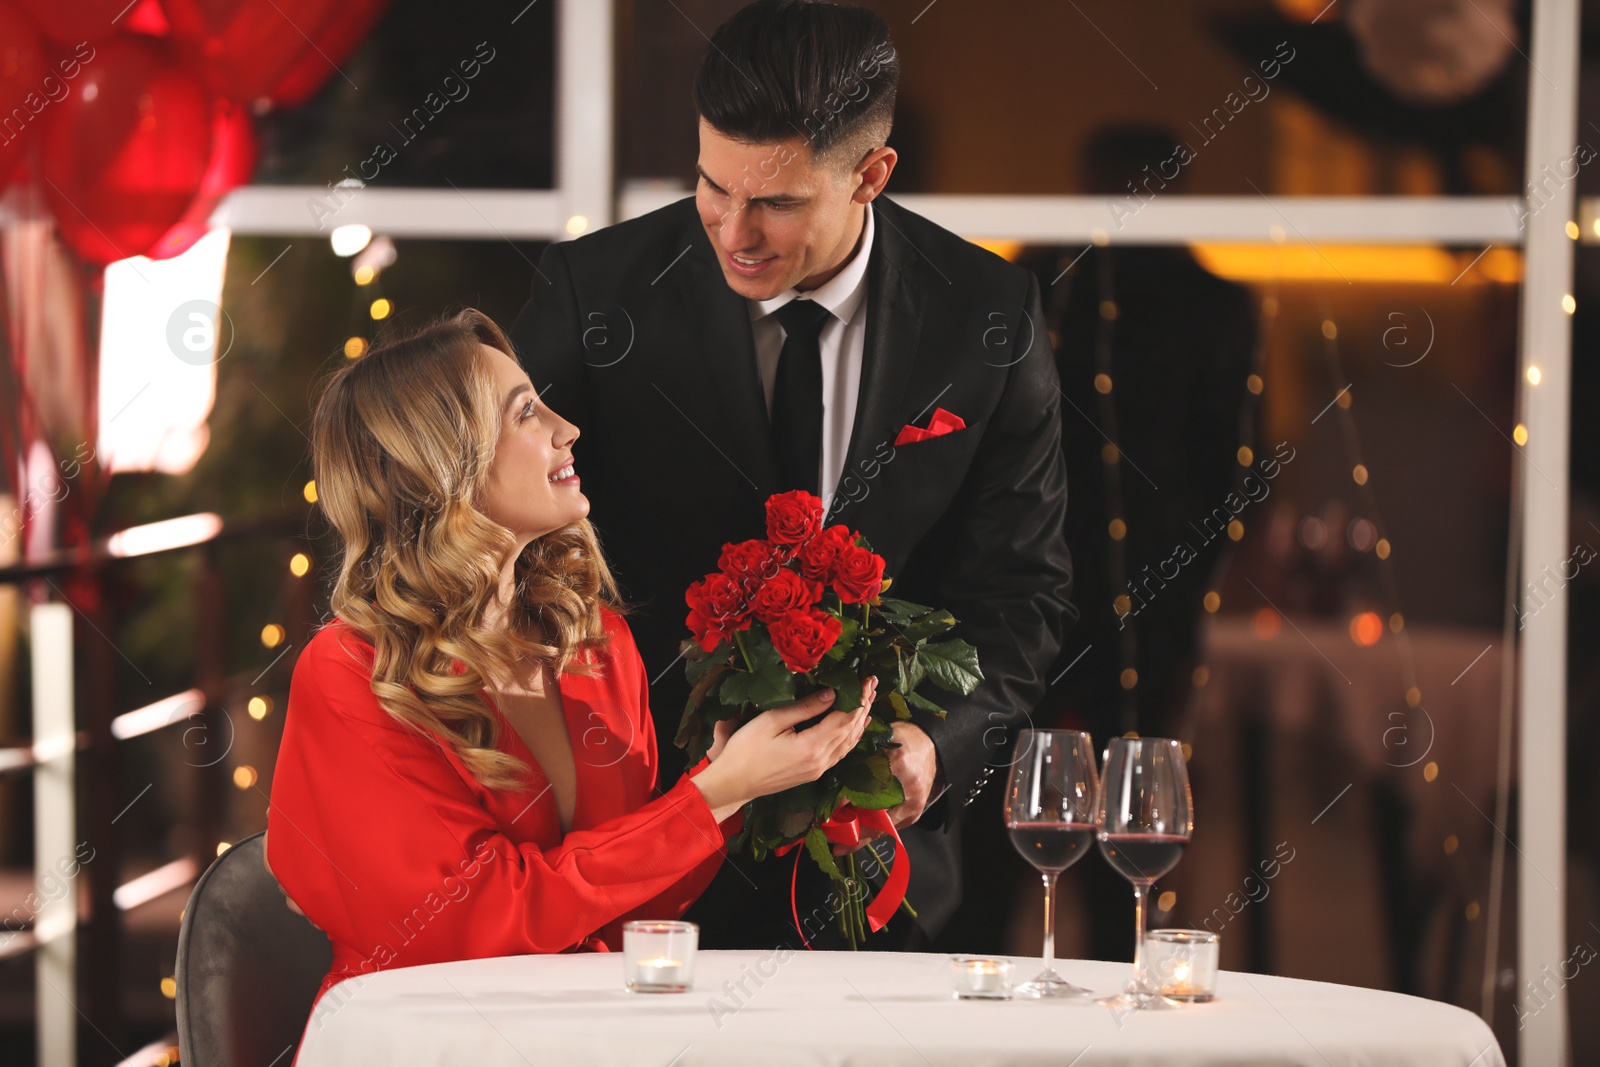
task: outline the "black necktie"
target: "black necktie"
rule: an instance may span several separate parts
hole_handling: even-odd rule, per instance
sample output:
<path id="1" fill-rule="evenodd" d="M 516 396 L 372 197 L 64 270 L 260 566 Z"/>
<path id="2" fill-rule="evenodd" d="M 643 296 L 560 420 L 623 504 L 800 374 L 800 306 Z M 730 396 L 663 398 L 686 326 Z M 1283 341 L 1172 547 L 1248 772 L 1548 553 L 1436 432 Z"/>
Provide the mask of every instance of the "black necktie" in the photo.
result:
<path id="1" fill-rule="evenodd" d="M 773 313 L 785 330 L 786 337 L 780 354 L 772 405 L 772 424 L 775 442 L 787 489 L 803 489 L 814 494 L 819 493 L 819 474 L 823 425 L 823 384 L 819 332 L 830 314 L 827 308 L 813 300 L 796 298 Z"/>

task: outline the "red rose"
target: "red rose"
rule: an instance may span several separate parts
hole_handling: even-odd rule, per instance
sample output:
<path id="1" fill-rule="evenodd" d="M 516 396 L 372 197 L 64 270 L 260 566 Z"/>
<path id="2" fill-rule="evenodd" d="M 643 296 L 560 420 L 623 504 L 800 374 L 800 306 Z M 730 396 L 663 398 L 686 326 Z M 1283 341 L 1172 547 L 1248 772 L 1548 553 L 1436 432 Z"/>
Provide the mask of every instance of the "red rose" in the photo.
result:
<path id="1" fill-rule="evenodd" d="M 859 546 L 851 546 L 840 553 L 835 562 L 832 585 L 843 603 L 859 603 L 875 599 L 881 590 L 885 560 L 877 554 Z"/>
<path id="2" fill-rule="evenodd" d="M 753 589 L 781 570 L 782 554 L 779 548 L 764 540 L 755 539 L 723 546 L 718 565 L 721 572 L 737 581 L 747 589 Z"/>
<path id="3" fill-rule="evenodd" d="M 749 605 L 745 592 L 735 580 L 723 573 L 713 573 L 692 584 L 686 592 L 685 598 L 690 609 L 687 624 L 704 651 L 711 651 L 723 639 L 736 630 L 749 628 Z"/>
<path id="4" fill-rule="evenodd" d="M 824 512 L 820 498 L 802 489 L 771 496 L 766 503 L 767 536 L 771 542 L 788 550 L 787 554 L 792 555 L 794 550 L 808 542 L 820 531 Z"/>
<path id="5" fill-rule="evenodd" d="M 854 544 L 854 535 L 845 525 L 837 524 L 823 530 L 801 549 L 797 557 L 797 562 L 801 575 L 822 582 L 832 581 L 835 563 L 840 553 Z"/>
<path id="6" fill-rule="evenodd" d="M 805 610 L 813 606 L 821 597 L 823 590 L 821 582 L 804 578 L 791 569 L 783 568 L 756 589 L 751 601 L 752 609 L 756 617 L 769 624 L 789 612 Z"/>
<path id="7" fill-rule="evenodd" d="M 802 611 L 792 611 L 769 623 L 768 628 L 773 646 L 790 671 L 798 673 L 813 670 L 838 639 L 842 631 L 841 621 L 829 614 L 813 608 Z"/>

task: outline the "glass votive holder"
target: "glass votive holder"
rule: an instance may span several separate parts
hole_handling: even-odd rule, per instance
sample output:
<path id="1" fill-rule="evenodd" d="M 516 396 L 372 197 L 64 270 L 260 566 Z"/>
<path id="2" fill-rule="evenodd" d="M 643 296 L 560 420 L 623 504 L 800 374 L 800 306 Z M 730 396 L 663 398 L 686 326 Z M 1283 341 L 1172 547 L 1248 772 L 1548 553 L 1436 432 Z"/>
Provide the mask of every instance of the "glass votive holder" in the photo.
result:
<path id="1" fill-rule="evenodd" d="M 1011 994 L 1013 963 L 1009 960 L 960 955 L 955 955 L 950 958 L 953 970 L 953 996 L 957 999 L 975 999 L 994 1000 L 1009 999 Z"/>
<path id="2" fill-rule="evenodd" d="M 628 991 L 639 993 L 679 993 L 688 991 L 693 985 L 694 965 L 698 939 L 698 927 L 695 923 L 679 921 L 630 921 L 623 925 L 623 951 L 625 971 L 625 984 Z"/>
<path id="3" fill-rule="evenodd" d="M 1220 953 L 1220 935 L 1201 930 L 1183 929 L 1157 929 L 1146 933 L 1143 949 L 1143 982 L 1146 989 L 1172 1000 L 1193 1003 L 1214 1000 Z"/>

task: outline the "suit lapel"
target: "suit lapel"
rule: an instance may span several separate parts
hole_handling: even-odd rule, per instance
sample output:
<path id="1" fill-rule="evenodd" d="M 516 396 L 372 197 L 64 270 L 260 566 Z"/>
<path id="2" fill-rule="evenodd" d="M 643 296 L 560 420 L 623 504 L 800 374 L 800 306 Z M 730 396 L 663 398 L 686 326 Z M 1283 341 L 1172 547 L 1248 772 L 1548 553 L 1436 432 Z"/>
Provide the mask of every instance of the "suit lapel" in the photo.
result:
<path id="1" fill-rule="evenodd" d="M 900 209 L 882 196 L 873 204 L 876 214 L 875 243 L 868 264 L 867 324 L 860 385 L 854 423 L 836 497 L 841 498 L 830 521 L 851 523 L 858 507 L 872 494 L 867 471 L 876 471 L 874 455 L 892 444 L 900 427 L 896 423 L 911 379 L 922 325 L 923 289 L 912 281 L 918 274 L 913 258 L 919 255 L 909 244 L 901 229 Z"/>
<path id="2" fill-rule="evenodd" d="M 716 401 L 709 406 L 715 414 L 715 424 L 695 427 L 708 436 L 764 498 L 780 482 L 779 461 L 770 431 L 747 302 L 727 285 L 709 240 L 696 214 L 684 234 L 690 248 L 674 278 L 684 307 L 698 332 L 697 353 L 703 375 L 684 378 L 691 388 L 709 388 Z"/>

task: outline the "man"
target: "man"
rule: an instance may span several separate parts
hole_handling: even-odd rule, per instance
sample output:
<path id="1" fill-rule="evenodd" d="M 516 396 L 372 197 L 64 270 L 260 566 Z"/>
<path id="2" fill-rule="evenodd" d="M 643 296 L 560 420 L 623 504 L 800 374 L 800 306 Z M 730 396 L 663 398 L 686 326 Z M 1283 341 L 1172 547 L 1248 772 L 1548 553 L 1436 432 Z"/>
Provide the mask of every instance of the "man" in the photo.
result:
<path id="1" fill-rule="evenodd" d="M 650 673 L 664 782 L 680 773 L 683 757 L 671 744 L 688 694 L 678 647 L 686 636 L 684 590 L 716 563 L 722 543 L 762 536 L 766 496 L 800 487 L 828 502 L 829 520 L 858 528 L 885 559 L 897 597 L 950 609 L 979 653 L 986 681 L 968 698 L 935 693 L 949 715 L 896 723 L 892 766 L 907 796 L 891 813 L 909 853 L 915 925 L 902 913 L 870 947 L 921 947 L 960 901 L 957 813 L 1004 765 L 994 754 L 1041 695 L 1069 608 L 1070 566 L 1062 535 L 1066 487 L 1060 444 L 1058 378 L 1032 276 L 890 202 L 883 194 L 898 157 L 888 146 L 899 66 L 884 23 L 872 11 L 804 0 L 760 0 L 732 16 L 714 35 L 695 86 L 700 138 L 697 196 L 547 251 L 512 335 L 527 370 L 553 407 L 584 430 L 576 461 L 611 563 L 636 610 L 630 621 Z M 791 919 L 789 863 L 735 858 L 694 909 L 705 947 L 799 947 Z M 824 882 L 802 875 L 799 911 L 810 915 Z"/>

